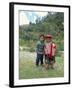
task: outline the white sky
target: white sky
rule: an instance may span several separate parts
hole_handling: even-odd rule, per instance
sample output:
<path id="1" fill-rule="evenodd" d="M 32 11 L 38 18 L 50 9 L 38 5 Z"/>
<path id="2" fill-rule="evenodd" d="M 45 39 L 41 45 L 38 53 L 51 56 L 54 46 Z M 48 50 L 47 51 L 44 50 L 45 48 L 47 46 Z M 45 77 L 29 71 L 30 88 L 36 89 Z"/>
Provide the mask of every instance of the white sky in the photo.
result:
<path id="1" fill-rule="evenodd" d="M 47 12 L 35 12 L 36 14 L 42 17 L 47 15 L 49 13 Z"/>
<path id="2" fill-rule="evenodd" d="M 27 24 L 29 24 L 29 20 L 28 20 L 26 15 L 25 15 L 23 11 L 21 11 L 20 14 L 20 25 Z"/>

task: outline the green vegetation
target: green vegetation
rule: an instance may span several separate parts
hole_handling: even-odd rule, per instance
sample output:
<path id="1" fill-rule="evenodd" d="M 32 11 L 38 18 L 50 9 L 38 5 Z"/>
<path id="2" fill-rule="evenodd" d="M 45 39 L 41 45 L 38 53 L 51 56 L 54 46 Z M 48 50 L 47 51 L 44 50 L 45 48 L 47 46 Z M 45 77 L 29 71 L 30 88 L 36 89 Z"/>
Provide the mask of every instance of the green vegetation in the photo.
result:
<path id="1" fill-rule="evenodd" d="M 24 46 L 22 47 L 27 46 L 28 46 L 32 52 L 36 50 L 35 49 L 36 43 L 39 38 L 40 33 L 41 34 L 45 34 L 43 35 L 49 34 L 53 35 L 53 41 L 55 42 L 57 46 L 57 50 L 59 51 L 63 51 L 64 49 L 64 24 L 63 26 L 64 20 L 64 13 L 60 12 L 55 12 L 51 13 L 53 12 L 48 12 L 48 15 L 45 16 L 41 19 L 37 18 L 36 23 L 34 23 L 30 22 L 29 24 L 25 25 L 19 26 L 19 42 L 20 46 Z"/>
<path id="2" fill-rule="evenodd" d="M 46 78 L 59 77 L 63 77 L 64 75 L 64 61 L 62 57 L 56 57 L 56 62 L 54 68 L 55 69 L 51 69 L 47 70 L 43 67 L 42 66 L 36 67 L 35 64 L 35 58 L 33 57 L 30 58 L 28 55 L 28 57 L 24 57 L 25 52 L 24 54 L 23 50 L 21 53 L 20 51 L 20 61 L 19 65 L 20 63 L 19 72 L 19 78 L 22 79 L 26 79 L 39 78 Z"/>

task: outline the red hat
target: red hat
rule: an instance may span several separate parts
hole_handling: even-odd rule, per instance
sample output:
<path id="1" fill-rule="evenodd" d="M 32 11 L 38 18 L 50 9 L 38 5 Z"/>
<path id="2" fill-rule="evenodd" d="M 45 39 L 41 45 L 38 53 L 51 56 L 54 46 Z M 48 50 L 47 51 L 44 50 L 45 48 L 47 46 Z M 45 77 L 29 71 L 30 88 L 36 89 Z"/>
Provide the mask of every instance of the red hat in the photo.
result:
<path id="1" fill-rule="evenodd" d="M 45 38 L 50 38 L 51 40 L 52 36 L 53 35 L 46 35 Z"/>

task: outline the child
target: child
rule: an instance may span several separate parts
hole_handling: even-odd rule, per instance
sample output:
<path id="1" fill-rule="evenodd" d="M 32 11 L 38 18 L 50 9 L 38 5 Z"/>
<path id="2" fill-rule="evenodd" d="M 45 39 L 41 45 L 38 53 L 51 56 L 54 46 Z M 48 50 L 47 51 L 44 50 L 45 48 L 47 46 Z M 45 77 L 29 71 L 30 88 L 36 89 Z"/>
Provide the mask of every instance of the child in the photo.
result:
<path id="1" fill-rule="evenodd" d="M 38 66 L 40 61 L 41 65 L 43 65 L 43 61 L 44 49 L 44 35 L 42 35 L 44 34 L 40 35 L 39 40 L 37 43 L 36 48 L 37 55 L 36 62 L 36 66 Z"/>
<path id="2" fill-rule="evenodd" d="M 45 54 L 45 65 L 46 69 L 49 69 L 50 65 L 53 70 L 55 61 L 56 50 L 56 46 L 52 41 L 52 36 L 50 35 L 48 35 L 44 38 L 46 39 L 46 43 L 44 48 Z"/>

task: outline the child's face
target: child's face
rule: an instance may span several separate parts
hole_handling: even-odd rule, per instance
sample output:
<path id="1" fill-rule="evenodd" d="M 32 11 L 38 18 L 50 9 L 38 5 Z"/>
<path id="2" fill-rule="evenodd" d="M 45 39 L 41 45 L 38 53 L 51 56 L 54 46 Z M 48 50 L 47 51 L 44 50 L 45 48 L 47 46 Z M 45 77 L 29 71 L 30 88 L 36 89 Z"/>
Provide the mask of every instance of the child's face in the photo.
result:
<path id="1" fill-rule="evenodd" d="M 46 41 L 47 42 L 51 42 L 53 40 L 51 38 L 47 38 Z"/>
<path id="2" fill-rule="evenodd" d="M 40 41 L 44 41 L 44 37 L 42 35 L 40 38 Z"/>

